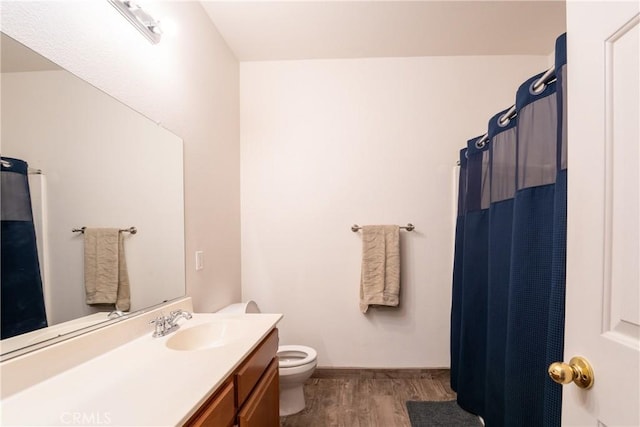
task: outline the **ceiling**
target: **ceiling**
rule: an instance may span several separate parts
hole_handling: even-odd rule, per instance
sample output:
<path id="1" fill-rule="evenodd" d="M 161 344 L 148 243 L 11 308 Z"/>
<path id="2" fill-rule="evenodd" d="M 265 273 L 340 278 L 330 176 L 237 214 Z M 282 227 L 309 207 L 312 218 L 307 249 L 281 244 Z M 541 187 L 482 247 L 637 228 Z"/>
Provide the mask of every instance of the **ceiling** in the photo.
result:
<path id="1" fill-rule="evenodd" d="M 204 8 L 239 61 L 285 60 L 332 58 L 439 56 L 532 54 L 547 55 L 553 51 L 555 38 L 565 32 L 565 0 L 543 1 L 363 1 L 253 1 L 235 0 L 231 1 L 202 1 Z"/>

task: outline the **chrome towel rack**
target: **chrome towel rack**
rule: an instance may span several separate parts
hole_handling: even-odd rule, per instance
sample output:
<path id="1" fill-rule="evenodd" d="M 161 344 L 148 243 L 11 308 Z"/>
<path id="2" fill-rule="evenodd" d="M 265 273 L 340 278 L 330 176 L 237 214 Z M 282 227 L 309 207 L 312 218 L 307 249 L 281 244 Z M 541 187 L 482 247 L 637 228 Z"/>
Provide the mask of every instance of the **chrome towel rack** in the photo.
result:
<path id="1" fill-rule="evenodd" d="M 415 228 L 415 226 L 413 224 L 409 223 L 405 226 L 400 226 L 399 228 L 410 232 L 414 230 Z M 351 226 L 351 230 L 352 232 L 356 232 L 362 229 L 362 227 L 356 224 L 355 224 Z"/>
<path id="2" fill-rule="evenodd" d="M 136 234 L 137 232 L 137 228 L 133 226 L 128 228 L 118 230 L 121 232 L 127 232 L 131 234 Z M 76 228 L 72 229 L 72 232 L 77 233 L 84 233 L 87 227 L 84 226 L 80 228 Z"/>

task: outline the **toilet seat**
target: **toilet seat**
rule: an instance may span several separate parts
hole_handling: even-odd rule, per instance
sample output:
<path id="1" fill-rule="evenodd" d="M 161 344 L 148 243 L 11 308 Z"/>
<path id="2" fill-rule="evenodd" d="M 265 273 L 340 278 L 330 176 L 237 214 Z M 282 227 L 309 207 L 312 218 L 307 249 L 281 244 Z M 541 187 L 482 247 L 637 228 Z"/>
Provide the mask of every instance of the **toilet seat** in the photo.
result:
<path id="1" fill-rule="evenodd" d="M 313 348 L 299 345 L 283 345 L 278 348 L 277 356 L 279 357 L 279 368 L 292 368 L 308 364 L 314 362 L 317 357 L 317 353 Z"/>

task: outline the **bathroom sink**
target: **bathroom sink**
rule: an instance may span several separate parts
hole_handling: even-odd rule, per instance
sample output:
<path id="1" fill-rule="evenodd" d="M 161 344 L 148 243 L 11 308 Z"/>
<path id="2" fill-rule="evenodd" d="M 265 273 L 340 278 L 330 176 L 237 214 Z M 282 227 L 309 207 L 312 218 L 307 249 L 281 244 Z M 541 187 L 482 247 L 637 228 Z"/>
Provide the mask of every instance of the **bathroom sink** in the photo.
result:
<path id="1" fill-rule="evenodd" d="M 226 319 L 222 320 L 210 322 L 187 328 L 174 333 L 166 342 L 166 346 L 174 350 L 190 351 L 207 349 L 221 347 L 240 339 L 250 330 L 249 322 L 239 320 Z"/>

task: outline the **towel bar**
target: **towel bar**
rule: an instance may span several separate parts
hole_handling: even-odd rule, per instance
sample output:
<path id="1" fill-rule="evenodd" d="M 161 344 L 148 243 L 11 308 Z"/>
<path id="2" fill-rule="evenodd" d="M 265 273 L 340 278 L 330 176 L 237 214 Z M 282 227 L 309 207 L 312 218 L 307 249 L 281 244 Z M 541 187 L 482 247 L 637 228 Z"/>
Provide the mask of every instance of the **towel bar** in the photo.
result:
<path id="1" fill-rule="evenodd" d="M 409 223 L 405 226 L 401 226 L 398 228 L 408 231 L 412 231 L 416 228 L 415 227 L 413 224 Z M 362 227 L 356 224 L 355 224 L 351 226 L 351 230 L 352 232 L 356 232 L 362 229 Z"/>
<path id="2" fill-rule="evenodd" d="M 132 227 L 127 228 L 118 230 L 121 232 L 128 232 L 131 234 L 136 234 L 137 232 L 137 228 L 132 226 Z M 84 227 L 84 226 L 80 228 L 76 228 L 72 229 L 72 232 L 77 233 L 75 232 L 84 233 L 87 227 Z"/>

